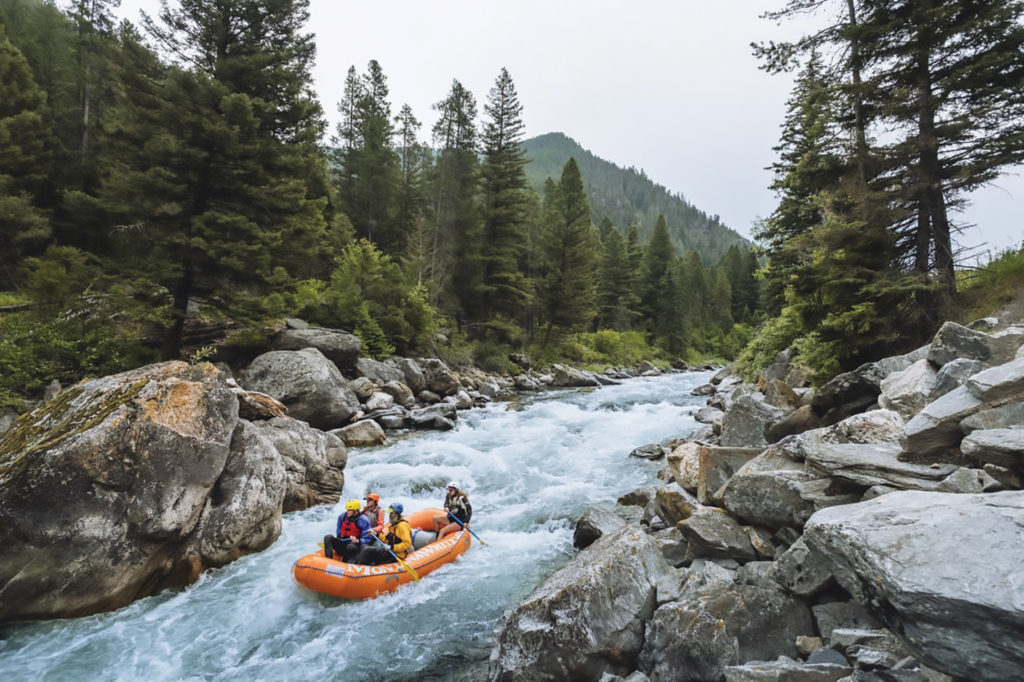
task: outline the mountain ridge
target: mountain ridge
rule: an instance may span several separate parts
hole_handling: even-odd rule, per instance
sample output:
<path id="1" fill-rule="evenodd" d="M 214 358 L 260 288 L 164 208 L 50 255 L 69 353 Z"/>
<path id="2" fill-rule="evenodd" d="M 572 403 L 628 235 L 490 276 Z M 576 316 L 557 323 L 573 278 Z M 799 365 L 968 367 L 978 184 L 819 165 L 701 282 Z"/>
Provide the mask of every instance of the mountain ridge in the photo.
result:
<path id="1" fill-rule="evenodd" d="M 706 264 L 715 264 L 733 243 L 748 249 L 750 241 L 724 224 L 718 215 L 710 215 L 689 203 L 679 194 L 674 194 L 634 167 L 624 168 L 595 155 L 563 132 L 551 132 L 524 140 L 521 145 L 530 161 L 525 168 L 531 186 L 542 196 L 545 180 L 550 177 L 557 181 L 564 165 L 570 157 L 575 158 L 580 168 L 591 207 L 592 220 L 597 225 L 606 215 L 617 229 L 625 233 L 631 225 L 637 225 L 641 242 L 649 240 L 659 213 L 665 217 L 670 236 L 679 256 L 690 250 L 697 250 Z"/>

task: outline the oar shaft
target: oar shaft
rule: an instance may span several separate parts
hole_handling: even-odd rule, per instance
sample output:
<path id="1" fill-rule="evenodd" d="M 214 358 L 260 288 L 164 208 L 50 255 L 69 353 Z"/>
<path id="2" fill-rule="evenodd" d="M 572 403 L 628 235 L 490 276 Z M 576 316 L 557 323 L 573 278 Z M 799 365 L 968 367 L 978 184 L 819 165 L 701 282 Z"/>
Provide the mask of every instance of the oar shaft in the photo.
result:
<path id="1" fill-rule="evenodd" d="M 479 536 L 465 525 L 459 518 L 449 511 L 448 515 L 465 530 L 466 530 L 478 541 L 485 546 L 487 545 Z"/>
<path id="2" fill-rule="evenodd" d="M 400 558 L 397 555 L 387 544 L 374 534 L 371 533 L 371 537 L 379 543 L 393 556 L 403 569 L 407 571 L 417 582 L 419 577 L 415 570 Z"/>

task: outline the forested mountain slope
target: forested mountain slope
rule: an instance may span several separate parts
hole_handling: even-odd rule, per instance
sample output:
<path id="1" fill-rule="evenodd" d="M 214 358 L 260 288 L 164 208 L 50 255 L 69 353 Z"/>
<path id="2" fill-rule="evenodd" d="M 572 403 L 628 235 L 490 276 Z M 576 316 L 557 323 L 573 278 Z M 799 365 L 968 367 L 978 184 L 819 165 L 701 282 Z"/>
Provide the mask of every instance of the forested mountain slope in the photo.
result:
<path id="1" fill-rule="evenodd" d="M 553 132 L 525 140 L 522 145 L 530 161 L 526 168 L 527 178 L 534 189 L 542 193 L 545 180 L 550 177 L 557 180 L 568 158 L 573 157 L 578 162 L 590 203 L 593 222 L 598 225 L 605 217 L 622 230 L 633 224 L 638 226 L 641 240 L 646 242 L 650 237 L 659 214 L 664 215 L 671 238 L 679 253 L 694 250 L 700 254 L 705 264 L 716 263 L 731 245 L 747 246 L 747 242 L 742 236 L 722 223 L 717 215 L 709 215 L 652 180 L 641 170 L 620 167 L 592 154 L 573 139 L 561 133 Z"/>

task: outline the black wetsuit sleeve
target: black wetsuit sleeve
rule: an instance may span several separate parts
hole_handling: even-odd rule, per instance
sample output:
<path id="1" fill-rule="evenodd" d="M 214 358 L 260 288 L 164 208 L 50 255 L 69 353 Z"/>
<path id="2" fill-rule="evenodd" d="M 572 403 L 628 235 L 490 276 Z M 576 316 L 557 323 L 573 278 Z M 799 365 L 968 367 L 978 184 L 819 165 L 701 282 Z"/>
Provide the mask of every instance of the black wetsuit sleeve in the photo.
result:
<path id="1" fill-rule="evenodd" d="M 472 507 L 467 497 L 465 500 L 466 517 L 464 523 L 468 524 L 470 522 L 472 514 Z"/>

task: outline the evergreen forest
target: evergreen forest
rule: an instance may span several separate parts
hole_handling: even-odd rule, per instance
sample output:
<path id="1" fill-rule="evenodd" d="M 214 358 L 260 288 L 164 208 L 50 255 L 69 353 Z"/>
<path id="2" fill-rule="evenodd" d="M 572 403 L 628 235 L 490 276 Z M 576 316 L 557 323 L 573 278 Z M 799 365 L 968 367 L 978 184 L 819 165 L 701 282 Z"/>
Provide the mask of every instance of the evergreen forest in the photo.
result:
<path id="1" fill-rule="evenodd" d="M 472 94 L 455 78 L 434 104 L 437 122 L 427 131 L 410 107 L 393 102 L 383 67 L 375 61 L 350 68 L 337 103 L 319 102 L 311 85 L 315 37 L 307 31 L 307 0 L 168 3 L 138 26 L 112 18 L 116 0 L 0 0 L 0 308 L 0 402 L 17 407 L 54 379 L 68 382 L 161 359 L 208 357 L 232 362 L 261 347 L 286 316 L 356 333 L 370 356 L 433 354 L 493 371 L 511 369 L 509 354 L 526 352 L 535 361 L 614 363 L 734 355 L 748 339 L 758 307 L 757 258 L 743 238 L 638 174 L 580 155 L 592 178 L 585 181 L 578 159 L 565 154 L 539 178 L 528 174 L 532 154 L 551 159 L 543 144 L 524 145 L 524 113 L 511 75 L 502 68 L 488 93 Z M 601 176 L 617 171 L 626 177 L 632 211 L 610 211 Z M 341 121 L 333 129 L 326 124 L 325 106 L 336 106 Z"/>
<path id="2" fill-rule="evenodd" d="M 336 102 L 321 102 L 313 89 L 314 37 L 308 30 L 308 0 L 169 1 L 138 25 L 113 20 L 117 0 L 0 0 L 0 406 L 20 407 L 55 379 L 66 383 L 167 358 L 240 360 L 259 350 L 287 316 L 357 333 L 368 356 L 431 355 L 493 371 L 513 371 L 510 356 L 597 365 L 736 358 L 751 373 L 788 347 L 822 378 L 871 359 L 917 346 L 955 306 L 959 276 L 955 218 L 970 192 L 1024 159 L 1024 1 L 794 0 L 765 16 L 778 22 L 816 9 L 831 19 L 797 42 L 753 45 L 765 71 L 797 73 L 772 166 L 778 207 L 755 228 L 759 248 L 633 168 L 623 170 L 595 157 L 560 132 L 525 140 L 524 112 L 511 73 L 502 68 L 487 93 L 471 93 L 456 79 L 437 98 L 427 130 L 413 110 L 392 97 L 382 64 L 351 65 Z M 339 124 L 329 127 L 324 107 L 337 108 Z"/>

